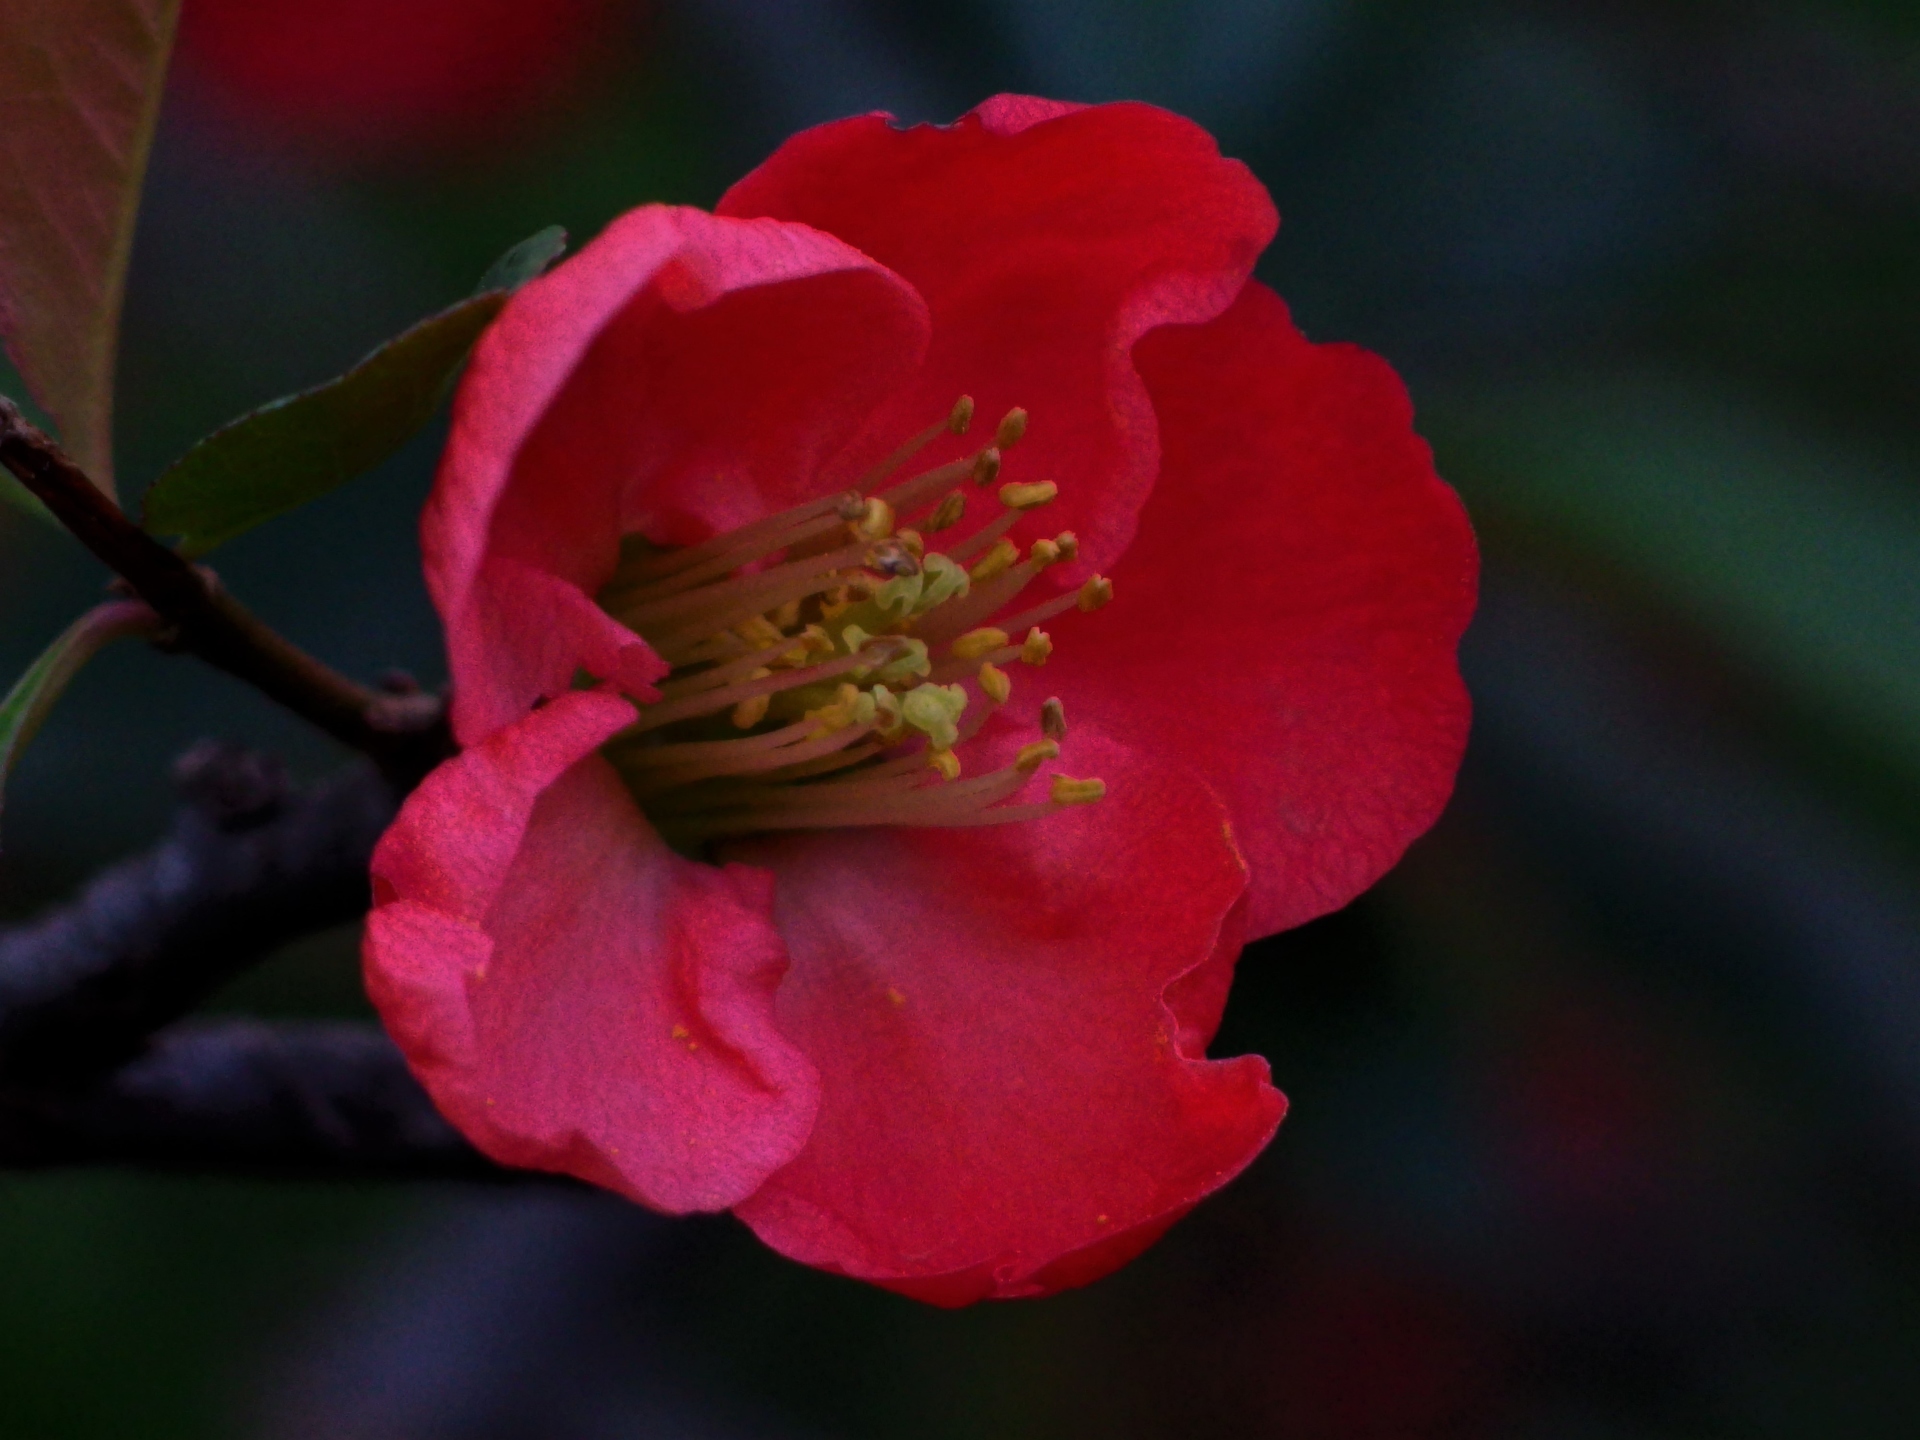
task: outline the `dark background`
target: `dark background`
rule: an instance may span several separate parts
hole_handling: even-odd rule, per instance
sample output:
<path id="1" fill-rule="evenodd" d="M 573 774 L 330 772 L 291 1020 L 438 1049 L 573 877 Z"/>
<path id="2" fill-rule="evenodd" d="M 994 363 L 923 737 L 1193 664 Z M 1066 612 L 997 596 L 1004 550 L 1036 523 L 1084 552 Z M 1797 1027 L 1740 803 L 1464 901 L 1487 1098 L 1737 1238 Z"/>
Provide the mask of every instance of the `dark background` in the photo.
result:
<path id="1" fill-rule="evenodd" d="M 1485 597 L 1463 653 L 1478 720 L 1456 801 L 1389 879 L 1344 912 L 1249 950 L 1216 1053 L 1265 1053 L 1294 1110 L 1264 1158 L 1127 1271 L 1068 1297 L 944 1313 L 781 1261 L 728 1219 L 677 1222 L 539 1185 L 488 1190 L 261 1184 L 99 1174 L 0 1178 L 0 1435 L 27 1437 L 1219 1436 L 1862 1437 L 1920 1434 L 1920 84 L 1920 8 L 1903 0 L 1783 0 L 1774 4 L 1430 0 L 963 0 L 925 9 L 866 0 L 520 0 L 186 0 L 186 32 L 155 155 L 131 281 L 118 437 L 124 485 L 142 485 L 199 434 L 250 405 L 333 374 L 388 334 L 465 293 L 498 250 L 556 220 L 581 239 L 636 202 L 704 204 L 796 127 L 869 108 L 944 121 L 995 90 L 1158 101 L 1200 119 L 1269 184 L 1285 222 L 1261 268 L 1314 338 L 1360 340 L 1396 364 L 1485 544 Z M 123 646 L 85 675 L 26 760 L 8 799 L 0 913 L 25 913 L 160 829 L 169 757 L 206 733 L 273 748 L 313 775 L 340 758 L 258 698 L 193 663 Z M 222 552 L 222 575 L 266 616 L 345 669 L 444 675 L 413 546 L 438 434 L 355 486 Z M 0 509 L 0 669 L 11 674 L 100 591 L 101 574 L 69 541 Z M 273 1014 L 361 1014 L 351 933 L 283 954 L 218 1003 Z"/>

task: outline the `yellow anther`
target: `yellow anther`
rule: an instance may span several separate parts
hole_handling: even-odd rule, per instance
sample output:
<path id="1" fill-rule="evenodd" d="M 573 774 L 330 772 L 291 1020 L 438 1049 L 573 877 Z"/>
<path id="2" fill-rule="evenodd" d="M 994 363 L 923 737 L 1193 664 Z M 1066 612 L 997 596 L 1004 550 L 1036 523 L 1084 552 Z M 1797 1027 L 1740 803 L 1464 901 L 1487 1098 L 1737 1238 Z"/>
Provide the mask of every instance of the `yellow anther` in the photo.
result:
<path id="1" fill-rule="evenodd" d="M 1106 792 L 1105 782 L 1099 778 L 1075 779 L 1056 773 L 1051 780 L 1050 798 L 1055 804 L 1074 805 L 1091 803 L 1102 798 Z"/>
<path id="2" fill-rule="evenodd" d="M 965 512 L 967 497 L 963 491 L 954 489 L 945 496 L 923 528 L 930 534 L 950 528 L 960 520 Z"/>
<path id="3" fill-rule="evenodd" d="M 830 620 L 849 609 L 855 603 L 849 586 L 840 586 L 823 593 L 821 597 L 821 614 L 823 620 Z"/>
<path id="4" fill-rule="evenodd" d="M 749 698 L 736 704 L 731 713 L 731 722 L 734 728 L 744 730 L 752 728 L 766 718 L 772 696 L 763 694 Z M 772 672 L 764 668 L 755 670 L 750 678 L 755 679 L 764 678 Z"/>
<path id="5" fill-rule="evenodd" d="M 1034 666 L 1044 665 L 1053 648 L 1050 636 L 1035 626 L 1030 630 L 1021 647 L 1020 659 L 1026 664 Z"/>
<path id="6" fill-rule="evenodd" d="M 1001 461 L 1001 454 L 997 447 L 987 447 L 977 454 L 972 464 L 971 475 L 977 485 L 984 486 L 996 479 L 1000 471 Z"/>
<path id="7" fill-rule="evenodd" d="M 896 538 L 917 561 L 923 559 L 925 554 L 925 543 L 921 533 L 912 529 L 902 529 L 897 533 Z"/>
<path id="8" fill-rule="evenodd" d="M 895 518 L 891 505 L 879 496 L 866 498 L 860 517 L 849 523 L 856 539 L 877 541 L 892 534 Z"/>
<path id="9" fill-rule="evenodd" d="M 808 663 L 817 657 L 833 653 L 834 644 L 823 628 L 816 624 L 810 624 L 794 637 L 795 645 L 781 654 L 773 663 L 781 667 L 792 668 Z"/>
<path id="10" fill-rule="evenodd" d="M 794 599 L 768 612 L 768 619 L 778 629 L 784 632 L 790 630 L 798 624 L 801 606 L 801 602 Z"/>
<path id="11" fill-rule="evenodd" d="M 976 678 L 981 690 L 997 705 L 1006 703 L 1011 693 L 1011 681 L 1005 672 L 992 663 L 986 663 L 981 666 Z"/>
<path id="12" fill-rule="evenodd" d="M 852 523 L 861 519 L 865 512 L 865 499 L 855 490 L 850 489 L 839 496 L 835 506 L 835 511 L 841 520 Z"/>
<path id="13" fill-rule="evenodd" d="M 954 403 L 947 422 L 947 427 L 951 433 L 957 435 L 964 434 L 970 426 L 975 407 L 971 396 L 961 395 Z"/>
<path id="14" fill-rule="evenodd" d="M 1064 739 L 1067 733 L 1067 725 L 1061 700 L 1057 697 L 1049 697 L 1041 706 L 1040 727 L 1043 735 L 1050 740 L 1056 741 Z"/>
<path id="15" fill-rule="evenodd" d="M 1010 447 L 1019 441 L 1025 433 L 1029 414 L 1024 408 L 1016 407 L 1009 410 L 1001 420 L 996 430 L 996 445 L 1003 449 Z"/>
<path id="16" fill-rule="evenodd" d="M 874 718 L 875 704 L 872 697 L 851 684 L 842 682 L 836 689 L 836 698 L 831 704 L 806 711 L 803 718 L 815 722 L 809 738 L 822 738 L 855 723 L 868 723 Z"/>
<path id="17" fill-rule="evenodd" d="M 928 766 L 939 773 L 944 780 L 951 781 L 957 779 L 961 772 L 961 762 L 952 749 L 932 749 L 928 755 Z"/>
<path id="18" fill-rule="evenodd" d="M 971 660 L 981 657 L 1005 646 L 1010 642 L 1006 631 L 993 627 L 983 627 L 967 632 L 953 641 L 950 652 L 955 658 Z"/>
<path id="19" fill-rule="evenodd" d="M 1059 494 L 1057 483 L 1050 481 L 1011 483 L 1001 487 L 999 497 L 1002 503 L 1011 509 L 1022 510 L 1032 509 L 1050 502 Z"/>
<path id="20" fill-rule="evenodd" d="M 1042 740 L 1023 747 L 1018 753 L 1014 762 L 1015 768 L 1025 774 L 1030 774 L 1046 761 L 1057 758 L 1060 753 L 1060 746 L 1052 740 Z"/>
<path id="21" fill-rule="evenodd" d="M 1071 531 L 1063 531 L 1056 537 L 1054 543 L 1058 547 L 1062 561 L 1070 561 L 1076 558 L 1078 554 L 1078 542 L 1077 535 Z"/>
<path id="22" fill-rule="evenodd" d="M 1113 596 L 1113 586 L 1111 581 L 1105 577 L 1096 575 L 1085 582 L 1078 593 L 1077 606 L 1082 612 L 1090 612 L 1099 609 L 1109 602 Z"/>
<path id="23" fill-rule="evenodd" d="M 757 615 L 734 626 L 733 633 L 755 650 L 766 649 L 778 644 L 784 637 L 781 631 L 764 616 Z"/>
<path id="24" fill-rule="evenodd" d="M 1035 541 L 1029 551 L 1029 561 L 1042 568 L 1058 562 L 1061 557 L 1060 549 L 1054 541 L 1042 538 Z"/>
<path id="25" fill-rule="evenodd" d="M 968 571 L 971 582 L 979 583 L 990 580 L 1006 572 L 1019 558 L 1019 548 L 1009 539 L 1003 537 Z"/>

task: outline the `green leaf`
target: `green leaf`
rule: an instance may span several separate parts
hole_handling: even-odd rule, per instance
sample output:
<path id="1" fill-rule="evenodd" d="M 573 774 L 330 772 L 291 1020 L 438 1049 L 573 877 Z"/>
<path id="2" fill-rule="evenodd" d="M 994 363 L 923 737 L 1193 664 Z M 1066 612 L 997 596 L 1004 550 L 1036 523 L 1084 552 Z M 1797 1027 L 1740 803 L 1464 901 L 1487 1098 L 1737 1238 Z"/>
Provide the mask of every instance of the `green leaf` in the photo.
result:
<path id="1" fill-rule="evenodd" d="M 489 267 L 476 290 L 475 294 L 483 294 L 493 290 L 513 291 L 543 273 L 565 250 L 568 237 L 564 227 L 556 225 L 547 227 L 511 248 Z"/>
<path id="2" fill-rule="evenodd" d="M 30 667 L 0 703 L 0 793 L 17 760 L 61 694 L 81 668 L 109 642 L 131 635 L 156 633 L 161 628 L 159 618 L 142 601 L 128 600 L 105 603 L 91 610 L 69 627 Z"/>
<path id="3" fill-rule="evenodd" d="M 0 335 L 36 400 L 56 420 L 64 446 L 103 487 L 112 490 L 112 394 L 120 314 L 139 198 L 161 95 L 180 0 L 0 0 Z"/>
<path id="4" fill-rule="evenodd" d="M 1676 377 L 1625 374 L 1548 378 L 1440 399 L 1422 412 L 1447 469 L 1475 513 L 1602 556 L 1624 567 L 1739 658 L 1787 689 L 1806 713 L 1824 717 L 1913 775 L 1920 775 L 1920 499 L 1901 460 L 1789 422 L 1774 409 Z"/>
<path id="5" fill-rule="evenodd" d="M 430 420 L 451 387 L 473 344 L 505 303 L 509 291 L 535 276 L 558 254 L 566 237 L 556 226 L 521 243 L 489 269 L 483 290 L 388 341 L 343 375 L 307 391 L 269 403 L 204 437 L 154 483 L 143 501 L 143 524 L 154 535 L 179 535 L 181 553 L 196 558 L 252 528 L 322 496 L 387 460 Z"/>

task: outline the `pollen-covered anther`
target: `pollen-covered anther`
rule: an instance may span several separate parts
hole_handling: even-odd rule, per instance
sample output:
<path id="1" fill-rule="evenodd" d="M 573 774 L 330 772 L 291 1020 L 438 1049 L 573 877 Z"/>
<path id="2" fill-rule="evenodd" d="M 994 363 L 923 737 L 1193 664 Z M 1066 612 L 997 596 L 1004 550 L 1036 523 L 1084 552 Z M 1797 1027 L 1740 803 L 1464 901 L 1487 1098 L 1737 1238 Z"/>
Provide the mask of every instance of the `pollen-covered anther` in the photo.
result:
<path id="1" fill-rule="evenodd" d="M 1098 778 L 1076 779 L 1057 773 L 1051 777 L 1050 799 L 1057 805 L 1075 805 L 1091 803 L 1103 798 L 1106 792 L 1105 782 Z"/>
<path id="2" fill-rule="evenodd" d="M 1012 446 L 1023 437 L 1027 427 L 1028 413 L 1023 407 L 1014 407 L 1003 416 L 996 429 L 995 444 L 1003 450 Z"/>
<path id="3" fill-rule="evenodd" d="M 934 533 L 951 528 L 964 516 L 967 502 L 966 493 L 955 488 L 945 496 L 923 527 L 925 533 Z"/>
<path id="4" fill-rule="evenodd" d="M 958 740 L 958 721 L 966 706 L 968 698 L 964 687 L 957 684 L 944 686 L 929 683 L 920 685 L 907 693 L 902 700 L 903 718 L 908 726 L 926 735 L 933 749 L 952 749 Z"/>
<path id="5" fill-rule="evenodd" d="M 1035 626 L 1029 632 L 1021 646 L 1020 657 L 1023 663 L 1032 666 L 1044 665 L 1052 652 L 1053 642 L 1048 634 Z"/>
<path id="6" fill-rule="evenodd" d="M 763 721 L 770 707 L 772 696 L 767 694 L 753 696 L 740 702 L 733 707 L 730 718 L 733 728 L 741 730 L 749 729 Z M 773 672 L 762 666 L 749 674 L 748 679 L 764 679 Z"/>
<path id="7" fill-rule="evenodd" d="M 1004 630 L 992 627 L 981 627 L 962 635 L 952 642 L 950 653 L 957 658 L 965 660 L 976 659 L 1007 646 L 1010 638 Z"/>
<path id="8" fill-rule="evenodd" d="M 895 522 L 895 515 L 892 506 L 878 495 L 866 498 L 857 518 L 849 522 L 854 538 L 861 540 L 881 540 L 892 534 Z"/>
<path id="9" fill-rule="evenodd" d="M 937 772 L 945 781 L 952 781 L 959 778 L 962 768 L 961 761 L 951 748 L 931 750 L 928 755 L 928 766 Z"/>
<path id="10" fill-rule="evenodd" d="M 998 448 L 989 446 L 980 451 L 973 460 L 970 473 L 976 485 L 984 487 L 999 476 L 1001 464 L 1001 453 Z"/>
<path id="11" fill-rule="evenodd" d="M 756 615 L 733 626 L 733 633 L 753 649 L 758 650 L 778 645 L 783 638 L 781 630 L 763 615 Z"/>
<path id="12" fill-rule="evenodd" d="M 955 402 L 950 412 L 947 422 L 947 429 L 954 435 L 964 434 L 969 427 L 975 411 L 975 406 L 972 396 L 962 394 Z"/>
<path id="13" fill-rule="evenodd" d="M 1098 610 L 1111 601 L 1114 592 L 1112 582 L 1105 577 L 1096 575 L 1085 582 L 1079 590 L 1076 603 L 1079 610 L 1086 612 Z"/>
<path id="14" fill-rule="evenodd" d="M 986 554 L 968 572 L 971 581 L 977 584 L 993 579 L 1003 574 L 1020 559 L 1019 547 L 1006 537 L 1001 537 Z"/>
<path id="15" fill-rule="evenodd" d="M 1017 753 L 1014 763 L 1015 768 L 1023 774 L 1031 774 L 1044 762 L 1058 758 L 1060 751 L 1059 745 L 1051 738 L 1027 744 Z"/>
<path id="16" fill-rule="evenodd" d="M 1010 483 L 1001 487 L 999 497 L 1003 505 L 1015 510 L 1028 510 L 1050 503 L 1059 493 L 1057 483 L 1050 481 Z"/>
<path id="17" fill-rule="evenodd" d="M 1044 568 L 1060 561 L 1062 557 L 1060 547 L 1052 540 L 1043 538 L 1035 540 L 1030 548 L 1028 558 L 1030 562 L 1039 568 Z"/>
<path id="18" fill-rule="evenodd" d="M 895 537 L 916 560 L 923 560 L 926 554 L 924 537 L 918 530 L 903 528 L 897 532 Z"/>
<path id="19" fill-rule="evenodd" d="M 1012 685 L 1010 677 L 995 664 L 989 662 L 982 665 L 976 676 L 977 683 L 984 694 L 996 705 L 1004 705 L 1010 697 Z"/>
<path id="20" fill-rule="evenodd" d="M 917 575 L 920 571 L 920 563 L 909 547 L 896 537 L 879 540 L 865 555 L 865 562 L 868 567 L 885 575 L 896 578 Z"/>
<path id="21" fill-rule="evenodd" d="M 1053 539 L 1062 561 L 1070 561 L 1078 557 L 1079 544 L 1076 532 L 1064 531 Z"/>

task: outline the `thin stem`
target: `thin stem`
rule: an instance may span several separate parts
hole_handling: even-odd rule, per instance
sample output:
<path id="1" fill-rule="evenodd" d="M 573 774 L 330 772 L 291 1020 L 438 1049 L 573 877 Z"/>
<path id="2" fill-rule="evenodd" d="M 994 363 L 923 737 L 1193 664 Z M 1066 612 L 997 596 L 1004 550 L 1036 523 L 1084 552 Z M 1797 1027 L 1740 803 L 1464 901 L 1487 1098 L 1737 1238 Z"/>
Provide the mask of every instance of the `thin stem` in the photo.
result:
<path id="1" fill-rule="evenodd" d="M 194 566 L 140 529 L 50 438 L 26 421 L 12 401 L 0 396 L 0 461 L 55 517 L 177 632 L 177 645 L 251 685 L 343 743 L 370 756 L 401 790 L 409 789 L 453 749 L 442 706 L 430 697 L 385 695 L 362 686 L 303 651 L 261 621 L 221 587 L 211 572 Z"/>

